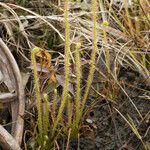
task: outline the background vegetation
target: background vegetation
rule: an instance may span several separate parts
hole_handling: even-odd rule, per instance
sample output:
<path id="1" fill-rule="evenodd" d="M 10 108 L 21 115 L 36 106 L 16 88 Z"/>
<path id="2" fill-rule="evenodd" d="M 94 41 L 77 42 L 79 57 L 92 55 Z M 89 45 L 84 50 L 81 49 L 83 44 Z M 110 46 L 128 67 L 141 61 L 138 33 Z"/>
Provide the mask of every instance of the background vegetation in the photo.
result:
<path id="1" fill-rule="evenodd" d="M 150 4 L 148 0 L 93 0 L 89 1 L 69 0 L 62 1 L 44 0 L 42 1 L 38 0 L 32 1 L 22 0 L 12 1 L 0 2 L 0 35 L 12 52 L 20 68 L 26 93 L 26 113 L 24 117 L 25 123 L 24 134 L 22 148 L 27 149 L 99 149 L 150 149 L 149 132 L 149 125 L 150 87 L 150 60 L 150 33 Z"/>

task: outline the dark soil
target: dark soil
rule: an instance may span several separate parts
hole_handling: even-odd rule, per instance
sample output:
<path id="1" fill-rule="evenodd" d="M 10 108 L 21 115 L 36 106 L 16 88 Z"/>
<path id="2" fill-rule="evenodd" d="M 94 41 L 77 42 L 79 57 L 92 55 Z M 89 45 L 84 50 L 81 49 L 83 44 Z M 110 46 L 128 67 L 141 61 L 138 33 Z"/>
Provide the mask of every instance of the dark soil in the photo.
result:
<path id="1" fill-rule="evenodd" d="M 122 92 L 120 92 L 116 101 L 116 103 L 111 102 L 106 100 L 99 100 L 94 107 L 94 108 L 89 114 L 87 117 L 88 119 L 92 120 L 92 124 L 85 123 L 91 128 L 87 130 L 87 133 L 81 137 L 80 142 L 80 143 L 73 141 L 70 146 L 70 149 L 74 150 L 77 149 L 77 145 L 79 146 L 81 150 L 143 150 L 144 148 L 141 142 L 132 131 L 131 129 L 124 119 L 117 112 L 114 108 L 118 109 L 128 120 L 129 120 L 127 116 L 128 113 L 133 120 L 139 132 L 142 137 L 143 141 L 148 144 L 150 144 L 150 130 L 149 132 L 150 122 L 149 123 L 150 116 L 149 111 L 150 101 L 147 99 L 141 97 L 143 96 L 145 92 L 150 95 L 149 88 L 150 90 L 150 86 L 146 84 L 146 80 L 145 82 L 142 77 L 140 77 L 138 73 L 133 71 L 125 70 L 123 69 L 124 74 L 120 76 L 120 81 L 125 81 L 129 84 L 125 86 L 125 90 L 132 100 L 132 101 L 137 108 L 141 115 L 142 115 L 143 119 L 141 119 L 139 115 L 135 109 L 133 105 L 127 96 Z M 142 90 L 139 89 L 142 87 Z"/>

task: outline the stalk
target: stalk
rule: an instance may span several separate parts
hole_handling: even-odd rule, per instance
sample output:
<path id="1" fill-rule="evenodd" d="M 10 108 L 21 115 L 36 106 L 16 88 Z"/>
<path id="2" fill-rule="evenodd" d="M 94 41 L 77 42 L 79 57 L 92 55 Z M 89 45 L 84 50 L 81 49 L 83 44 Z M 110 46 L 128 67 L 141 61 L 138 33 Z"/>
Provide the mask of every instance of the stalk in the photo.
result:
<path id="1" fill-rule="evenodd" d="M 133 37 L 134 37 L 133 26 L 132 21 L 131 21 L 129 12 L 128 7 L 127 0 L 122 1 L 124 2 L 124 5 L 127 18 L 128 22 L 129 29 L 132 36 Z"/>
<path id="2" fill-rule="evenodd" d="M 43 113 L 44 111 L 43 116 L 43 126 L 44 136 L 48 136 L 48 129 L 50 124 L 49 121 L 49 110 L 48 101 L 48 97 L 46 93 L 44 95 L 44 109 Z"/>
<path id="3" fill-rule="evenodd" d="M 59 122 L 62 116 L 62 113 L 66 103 L 68 97 L 68 93 L 69 77 L 69 60 L 70 44 L 70 39 L 69 35 L 70 37 L 69 28 L 69 0 L 65 0 L 65 8 L 64 12 L 65 16 L 65 84 L 63 92 L 63 97 L 60 108 L 59 109 L 58 116 L 57 114 L 56 123 L 55 121 L 54 126 L 52 134 L 54 134 L 54 133 Z"/>
<path id="4" fill-rule="evenodd" d="M 52 112 L 53 122 L 55 122 L 56 118 L 56 112 L 57 98 L 57 89 L 55 89 L 54 92 L 54 96 L 52 108 Z"/>
<path id="5" fill-rule="evenodd" d="M 68 102 L 68 124 L 69 128 L 70 128 L 72 124 L 72 120 L 73 110 L 71 109 L 73 109 L 70 95 L 68 95 L 68 100 L 67 98 Z"/>
<path id="6" fill-rule="evenodd" d="M 76 82 L 76 102 L 75 100 L 76 104 L 76 117 L 75 122 L 77 129 L 78 127 L 78 126 L 80 119 L 80 95 L 81 93 L 80 88 L 81 90 L 80 84 L 81 72 L 80 67 L 81 69 L 80 58 L 80 54 L 79 50 L 81 46 L 81 44 L 79 43 L 77 43 L 76 48 L 76 62 L 75 60 L 76 64 L 76 79 L 77 77 Z"/>
<path id="7" fill-rule="evenodd" d="M 103 31 L 104 42 L 105 50 L 105 56 L 106 66 L 109 74 L 110 72 L 110 56 L 108 46 L 107 48 L 108 43 L 107 38 L 107 34 L 105 30 L 105 27 L 109 25 L 110 24 L 106 21 L 103 21 L 102 25 Z"/>
<path id="8" fill-rule="evenodd" d="M 85 95 L 84 93 L 82 104 L 80 117 L 80 119 L 83 112 L 87 99 L 91 85 L 92 84 L 93 76 L 95 69 L 95 62 L 97 47 L 97 28 L 96 30 L 97 18 L 96 12 L 97 10 L 97 0 L 92 0 L 92 5 L 93 21 L 93 49 L 91 59 L 91 65 L 89 74 L 88 78 L 87 82 L 88 80 L 87 85 L 85 91 Z"/>
<path id="9" fill-rule="evenodd" d="M 40 52 L 39 48 L 35 47 L 37 48 L 35 48 L 32 50 L 31 59 L 33 66 L 34 70 L 33 68 L 34 74 L 35 89 L 36 95 L 37 108 L 38 114 L 38 122 L 39 136 L 40 144 L 42 144 L 43 138 L 43 132 L 42 119 L 41 104 L 40 97 L 39 82 L 38 74 L 37 72 L 36 59 L 35 57 L 38 52 Z"/>

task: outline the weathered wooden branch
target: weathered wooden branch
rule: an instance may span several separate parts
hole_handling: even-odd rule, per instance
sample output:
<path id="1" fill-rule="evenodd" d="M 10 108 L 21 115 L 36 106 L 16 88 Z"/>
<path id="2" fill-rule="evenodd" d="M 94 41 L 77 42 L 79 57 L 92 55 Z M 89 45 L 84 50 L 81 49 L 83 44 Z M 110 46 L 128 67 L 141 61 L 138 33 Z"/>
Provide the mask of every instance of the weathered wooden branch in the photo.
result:
<path id="1" fill-rule="evenodd" d="M 4 70 L 5 76 L 6 76 L 7 73 L 7 80 L 11 80 L 9 82 L 7 81 L 3 81 L 6 82 L 9 87 L 10 90 L 13 90 L 13 88 L 14 88 L 16 95 L 16 99 L 10 103 L 11 105 L 12 122 L 14 122 L 14 124 L 12 126 L 12 135 L 16 141 L 17 142 L 20 144 L 21 144 L 23 132 L 24 125 L 24 121 L 23 119 L 25 106 L 24 97 L 24 90 L 20 73 L 19 69 L 15 60 L 11 52 L 4 42 L 3 42 L 1 38 L 0 39 L 0 59 L 1 57 L 0 63 L 1 63 L 0 65 L 2 68 L 1 72 L 2 71 Z M 6 80 L 5 78 L 3 79 Z M 10 85 L 11 83 L 11 87 Z M 9 91 L 11 92 L 13 91 Z"/>
<path id="2" fill-rule="evenodd" d="M 17 97 L 16 94 L 10 93 L 0 93 L 0 103 L 6 103 L 11 102 Z"/>
<path id="3" fill-rule="evenodd" d="M 0 127 L 0 146 L 5 150 L 21 150 L 21 149 L 19 145 L 16 141 L 12 136 L 12 135 L 8 133 L 6 129 L 5 130 L 1 124 Z"/>

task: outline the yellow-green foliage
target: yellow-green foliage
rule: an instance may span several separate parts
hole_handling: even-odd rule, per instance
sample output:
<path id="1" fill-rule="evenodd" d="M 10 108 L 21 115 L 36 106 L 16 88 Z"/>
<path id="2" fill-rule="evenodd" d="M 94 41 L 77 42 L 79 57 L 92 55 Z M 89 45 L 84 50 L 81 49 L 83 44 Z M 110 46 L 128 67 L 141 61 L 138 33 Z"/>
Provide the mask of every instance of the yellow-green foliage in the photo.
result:
<path id="1" fill-rule="evenodd" d="M 97 13 L 96 15 L 97 9 L 97 2 L 96 0 L 92 0 L 92 6 L 93 22 L 93 49 L 91 59 L 91 65 L 89 73 L 87 85 L 85 90 L 85 94 L 84 94 L 82 103 L 81 112 L 80 114 L 82 115 L 87 99 L 91 85 L 92 84 L 93 76 L 95 69 L 95 61 L 97 49 L 97 30 L 96 26 L 97 22 Z"/>
<path id="2" fill-rule="evenodd" d="M 52 112 L 53 122 L 55 122 L 56 118 L 56 112 L 57 98 L 57 89 L 55 89 L 54 92 L 54 96 L 52 108 Z"/>
<path id="3" fill-rule="evenodd" d="M 81 95 L 80 88 L 80 84 L 81 76 L 81 72 L 80 68 L 81 70 L 80 58 L 80 54 L 79 50 L 81 46 L 81 44 L 79 43 L 77 43 L 76 48 L 76 60 L 75 58 L 76 66 L 76 79 L 77 77 L 76 82 L 76 98 L 75 96 L 76 102 L 75 100 L 76 104 L 76 117 L 75 121 L 76 127 L 78 127 L 80 119 L 80 112 L 81 114 L 80 109 L 80 99 L 81 101 L 80 96 L 81 96 L 80 93 Z"/>
<path id="4" fill-rule="evenodd" d="M 31 60 L 33 65 L 34 77 L 35 86 L 36 98 L 37 107 L 38 117 L 38 127 L 39 133 L 38 140 L 39 144 L 43 149 L 44 144 L 48 137 L 48 132 L 50 124 L 49 121 L 49 110 L 47 94 L 44 94 L 44 104 L 43 104 L 44 106 L 42 107 L 40 94 L 39 85 L 39 79 L 37 70 L 36 59 L 36 54 L 40 52 L 40 49 L 36 47 L 32 51 Z"/>
<path id="5" fill-rule="evenodd" d="M 36 49 L 35 47 L 32 51 L 31 60 L 33 65 L 34 71 L 34 77 L 35 85 L 36 99 L 37 104 L 38 116 L 38 124 L 39 134 L 39 138 L 40 144 L 42 144 L 43 138 L 43 133 L 42 118 L 41 104 L 40 95 L 39 84 L 39 80 L 37 71 L 36 60 L 36 55 L 40 50 L 40 49 L 36 47 Z"/>
<path id="6" fill-rule="evenodd" d="M 43 95 L 44 99 L 43 113 L 43 128 L 44 136 L 48 136 L 48 130 L 50 126 L 49 117 L 49 111 L 48 98 L 47 94 L 46 93 Z"/>
<path id="7" fill-rule="evenodd" d="M 133 27 L 130 15 L 128 8 L 127 0 L 123 0 L 126 14 L 128 22 L 128 25 L 130 30 L 130 34 L 134 37 L 134 34 Z"/>
<path id="8" fill-rule="evenodd" d="M 109 24 L 109 22 L 107 21 L 103 21 L 102 26 L 103 30 L 103 34 L 105 47 L 105 56 L 107 71 L 108 69 L 108 74 L 110 74 L 110 59 L 109 50 L 107 46 L 107 42 L 108 44 L 107 39 L 107 34 L 105 30 L 105 26 L 106 28 Z"/>
<path id="9" fill-rule="evenodd" d="M 54 98 L 52 108 L 52 117 L 53 123 L 51 127 L 52 127 L 52 132 L 51 134 L 53 139 L 55 139 L 55 136 L 58 130 L 57 130 L 60 124 L 61 124 L 64 129 L 63 131 L 70 131 L 71 137 L 77 137 L 80 126 L 82 115 L 83 115 L 85 106 L 89 92 L 92 83 L 94 71 L 95 71 L 95 62 L 97 47 L 97 31 L 96 27 L 97 21 L 97 2 L 96 0 L 92 0 L 93 25 L 93 49 L 91 57 L 91 65 L 89 73 L 86 87 L 83 98 L 82 105 L 81 104 L 81 86 L 80 88 L 81 80 L 81 71 L 80 56 L 80 52 L 79 52 L 81 45 L 80 43 L 77 43 L 76 46 L 75 65 L 76 63 L 76 88 L 75 103 L 72 102 L 70 96 L 68 92 L 69 78 L 69 62 L 70 44 L 70 40 L 69 19 L 69 13 L 68 9 L 69 5 L 69 0 L 65 0 L 65 7 L 64 11 L 65 17 L 65 68 L 65 83 L 62 96 L 61 104 L 59 108 L 58 109 L 58 113 L 56 113 L 57 109 L 56 110 L 57 104 L 56 106 L 57 96 L 57 92 L 55 89 L 54 94 Z M 35 47 L 32 51 L 32 60 L 34 67 L 34 77 L 36 89 L 36 95 L 38 110 L 38 120 L 39 134 L 40 138 L 44 143 L 43 136 L 48 135 L 48 129 L 50 124 L 48 120 L 49 117 L 47 96 L 48 95 L 44 94 L 44 107 L 43 114 L 46 115 L 42 117 L 41 107 L 39 86 L 38 81 L 39 81 L 37 71 L 35 56 L 39 51 L 39 49 Z M 63 120 L 62 117 L 64 109 L 65 108 L 67 109 L 68 121 L 67 126 L 63 124 Z M 74 104 L 75 104 L 75 109 L 73 109 Z"/>
<path id="10" fill-rule="evenodd" d="M 64 9 L 65 17 L 65 83 L 63 93 L 63 98 L 61 102 L 61 105 L 59 109 L 58 114 L 56 118 L 56 121 L 54 122 L 53 133 L 54 135 L 57 126 L 59 122 L 61 119 L 63 110 L 67 101 L 68 96 L 68 92 L 69 78 L 69 60 L 70 44 L 70 40 L 69 25 L 69 0 L 65 0 L 65 11 Z"/>

